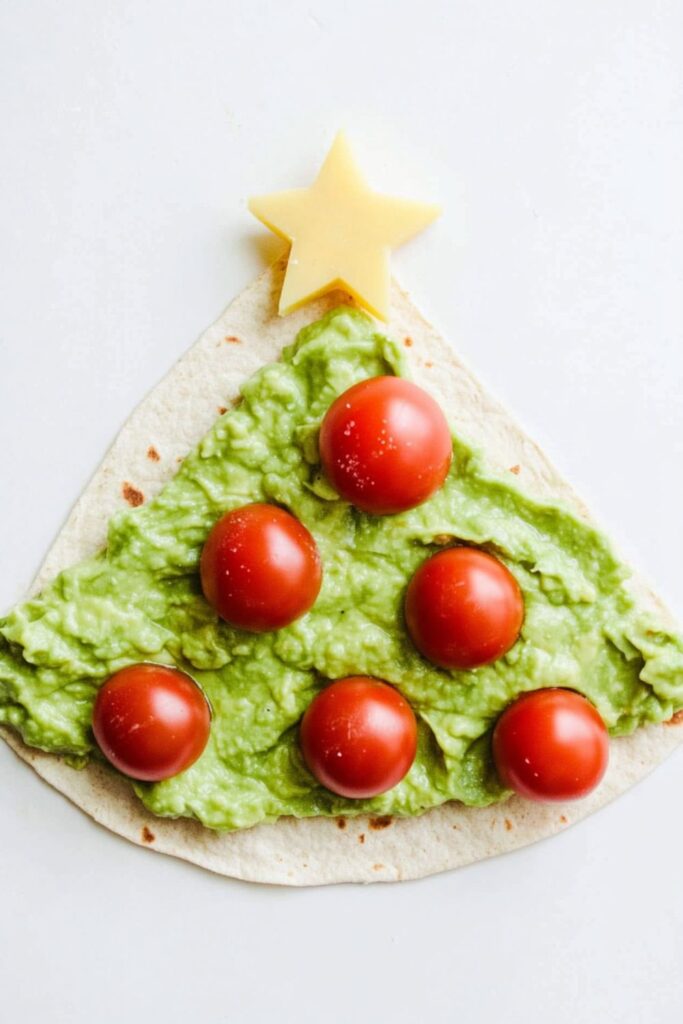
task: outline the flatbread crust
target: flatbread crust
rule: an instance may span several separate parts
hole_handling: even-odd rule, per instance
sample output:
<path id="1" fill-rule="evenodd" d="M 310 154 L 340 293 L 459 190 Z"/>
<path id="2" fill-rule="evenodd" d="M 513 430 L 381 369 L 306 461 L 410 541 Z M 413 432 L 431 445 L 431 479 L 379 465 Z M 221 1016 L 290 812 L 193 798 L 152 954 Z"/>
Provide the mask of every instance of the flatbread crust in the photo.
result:
<path id="1" fill-rule="evenodd" d="M 544 805 L 516 799 L 478 810 L 453 802 L 411 819 L 285 819 L 235 833 L 214 832 L 193 821 L 156 818 L 143 807 L 126 782 L 102 765 L 92 764 L 78 772 L 60 758 L 26 747 L 12 731 L 0 728 L 1 736 L 39 775 L 99 823 L 131 841 L 183 859 L 219 874 L 252 881 L 294 885 L 405 880 L 425 876 L 511 850 L 556 833 L 601 807 L 645 776 L 683 740 L 683 720 L 640 729 L 631 737 L 612 741 L 610 767 L 602 784 L 589 798 L 575 803 Z M 204 435 L 220 411 L 234 399 L 243 380 L 278 355 L 300 329 L 349 297 L 339 293 L 328 295 L 283 319 L 276 312 L 285 264 L 281 259 L 241 293 L 131 415 L 73 510 L 47 556 L 33 584 L 34 593 L 63 568 L 97 552 L 105 544 L 107 520 L 120 507 L 153 497 L 174 474 L 180 461 Z M 485 449 L 490 464 L 500 470 L 518 472 L 522 485 L 536 496 L 561 500 L 586 517 L 585 507 L 537 446 L 456 357 L 450 347 L 422 317 L 405 293 L 394 283 L 388 334 L 403 342 L 415 379 L 439 400 L 456 430 Z M 662 607 L 641 579 L 632 581 L 641 597 Z"/>

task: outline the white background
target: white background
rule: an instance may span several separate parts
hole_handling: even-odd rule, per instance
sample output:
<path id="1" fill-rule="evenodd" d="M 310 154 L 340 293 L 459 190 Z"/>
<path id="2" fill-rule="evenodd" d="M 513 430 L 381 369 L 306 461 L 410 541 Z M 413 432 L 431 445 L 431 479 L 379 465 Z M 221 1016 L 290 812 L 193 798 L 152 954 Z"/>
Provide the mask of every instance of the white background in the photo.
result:
<path id="1" fill-rule="evenodd" d="M 129 412 L 192 341 L 279 248 L 245 212 L 248 194 L 310 183 L 337 127 L 346 126 L 371 183 L 379 189 L 443 202 L 442 221 L 394 257 L 397 275 L 489 386 L 512 408 L 586 497 L 627 555 L 641 566 L 682 618 L 683 313 L 680 284 L 683 249 L 683 4 L 656 0 L 317 2 L 3 0 L 0 10 L 0 609 L 20 598 L 71 505 Z M 675 756 L 636 790 L 559 838 L 466 870 L 412 884 L 293 891 L 233 883 L 138 849 L 101 830 L 49 789 L 3 747 L 0 751 L 0 1000 L 6 1021 L 100 1022 L 413 1021 L 674 1023 L 683 1020 L 682 755 Z"/>

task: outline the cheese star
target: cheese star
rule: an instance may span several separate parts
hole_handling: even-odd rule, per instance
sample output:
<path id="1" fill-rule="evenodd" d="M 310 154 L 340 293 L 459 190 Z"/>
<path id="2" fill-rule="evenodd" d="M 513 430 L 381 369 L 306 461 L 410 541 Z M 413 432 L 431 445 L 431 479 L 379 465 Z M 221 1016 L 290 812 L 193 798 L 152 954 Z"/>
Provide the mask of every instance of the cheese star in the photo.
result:
<path id="1" fill-rule="evenodd" d="M 329 291 L 340 288 L 350 293 L 359 304 L 381 320 L 388 320 L 390 283 L 389 252 L 431 223 L 440 213 L 438 206 L 380 195 L 367 186 L 354 160 L 346 136 L 339 132 L 311 188 L 289 190 L 253 198 L 249 202 L 249 210 L 271 230 L 292 244 L 279 304 L 279 314 L 285 315 L 309 301 Z"/>

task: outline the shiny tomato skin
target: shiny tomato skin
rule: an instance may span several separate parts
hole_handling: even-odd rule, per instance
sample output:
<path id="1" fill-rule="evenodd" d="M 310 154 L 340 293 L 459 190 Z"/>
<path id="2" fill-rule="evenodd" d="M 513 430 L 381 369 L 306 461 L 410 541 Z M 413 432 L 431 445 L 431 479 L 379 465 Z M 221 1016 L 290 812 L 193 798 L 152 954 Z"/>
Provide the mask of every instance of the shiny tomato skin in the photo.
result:
<path id="1" fill-rule="evenodd" d="M 326 477 L 340 496 L 364 512 L 376 515 L 394 514 L 415 507 L 430 498 L 445 481 L 452 458 L 452 439 L 445 417 L 434 399 L 414 383 L 398 377 L 382 376 L 361 381 L 347 390 L 332 403 L 323 420 L 320 432 L 320 455 Z"/>
<path id="2" fill-rule="evenodd" d="M 253 633 L 280 629 L 304 615 L 311 607 L 317 598 L 322 582 L 322 565 L 315 540 L 305 526 L 291 514 L 278 506 L 260 503 L 254 503 L 229 511 L 218 520 L 208 535 L 200 560 L 201 583 L 205 597 L 223 619 L 233 626 Z"/>
<path id="3" fill-rule="evenodd" d="M 603 721 L 593 704 L 577 692 L 558 688 L 547 688 L 524 694 L 505 709 L 494 728 L 492 748 L 494 761 L 501 783 L 522 796 L 535 801 L 564 801 L 584 797 L 598 785 L 606 771 L 609 755 L 609 736 Z"/>
<path id="4" fill-rule="evenodd" d="M 330 684 L 315 697 L 304 714 L 300 730 L 300 742 L 304 759 L 310 771 L 323 786 L 341 796 L 353 799 L 371 798 L 392 788 L 400 782 L 413 764 L 417 746 L 417 724 L 413 710 L 396 689 L 385 682 L 373 678 L 356 676 L 342 679 Z"/>
<path id="5" fill-rule="evenodd" d="M 161 665 L 143 663 L 126 667 L 110 677 L 99 690 L 93 710 L 93 732 L 103 754 L 121 772 L 135 779 L 154 782 L 169 778 L 187 769 L 199 758 L 208 741 L 210 729 L 210 708 L 202 692 L 190 677 L 179 670 Z"/>
<path id="6" fill-rule="evenodd" d="M 524 603 L 521 591 L 515 578 L 499 560 L 478 549 L 467 547 L 453 547 L 439 552 L 429 558 L 417 569 L 408 586 L 405 602 L 405 616 L 408 630 L 417 649 L 429 660 L 442 667 L 450 669 L 472 669 L 491 662 L 505 654 L 515 643 L 520 633 L 524 615 Z"/>

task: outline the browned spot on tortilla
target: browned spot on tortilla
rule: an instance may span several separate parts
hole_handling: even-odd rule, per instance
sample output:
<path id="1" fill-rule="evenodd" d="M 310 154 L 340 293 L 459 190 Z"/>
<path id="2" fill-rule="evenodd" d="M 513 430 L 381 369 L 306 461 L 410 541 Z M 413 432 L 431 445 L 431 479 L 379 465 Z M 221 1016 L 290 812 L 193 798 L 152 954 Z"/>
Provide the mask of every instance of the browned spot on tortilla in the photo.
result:
<path id="1" fill-rule="evenodd" d="M 156 448 L 152 445 L 150 445 L 147 450 L 147 458 L 152 461 L 156 462 L 160 461 L 160 456 Z"/>
<path id="2" fill-rule="evenodd" d="M 457 830 L 458 828 L 459 827 L 455 824 L 453 824 L 452 827 L 453 830 Z"/>
<path id="3" fill-rule="evenodd" d="M 381 830 L 390 827 L 393 823 L 392 816 L 386 815 L 369 819 L 369 826 L 371 830 Z"/>
<path id="4" fill-rule="evenodd" d="M 683 708 L 674 714 L 671 718 L 664 723 L 666 725 L 675 725 L 679 724 L 683 722 Z"/>
<path id="5" fill-rule="evenodd" d="M 233 408 L 237 407 L 242 403 L 243 399 L 242 395 L 238 395 L 230 401 Z"/>
<path id="6" fill-rule="evenodd" d="M 382 870 L 384 869 L 384 865 L 380 863 L 377 863 L 373 864 L 373 870 L 376 871 Z"/>
<path id="7" fill-rule="evenodd" d="M 133 507 L 139 507 L 144 501 L 144 494 L 138 489 L 128 482 L 127 481 L 122 484 L 122 493 L 123 497 L 128 504 Z"/>
<path id="8" fill-rule="evenodd" d="M 412 347 L 413 343 L 413 341 L 411 337 L 405 337 L 404 341 L 404 345 L 407 347 Z"/>
<path id="9" fill-rule="evenodd" d="M 521 468 L 519 464 L 517 464 L 509 468 L 509 472 L 510 472 L 515 475 L 519 475 Z"/>
<path id="10" fill-rule="evenodd" d="M 511 820 L 506 818 L 504 821 L 505 829 L 508 831 L 512 830 L 513 826 Z"/>
<path id="11" fill-rule="evenodd" d="M 240 344 L 240 339 L 236 336 L 232 335 L 228 335 L 223 338 L 225 343 L 234 344 Z"/>
<path id="12" fill-rule="evenodd" d="M 568 821 L 567 817 L 563 814 L 560 817 L 560 822 L 564 824 L 566 824 Z"/>
<path id="13" fill-rule="evenodd" d="M 153 843 L 155 840 L 155 836 L 146 825 L 142 829 L 141 836 L 143 843 Z"/>
<path id="14" fill-rule="evenodd" d="M 340 816 L 337 820 L 337 827 L 342 830 L 346 828 L 347 823 L 345 818 Z"/>
<path id="15" fill-rule="evenodd" d="M 428 361 L 424 364 L 426 368 L 432 368 L 434 364 L 433 363 L 432 361 Z"/>
<path id="16" fill-rule="evenodd" d="M 183 462 L 184 461 L 184 457 L 176 457 L 176 462 L 179 464 Z"/>
<path id="17" fill-rule="evenodd" d="M 366 834 L 363 833 L 359 834 L 358 839 L 359 843 L 362 844 L 365 842 L 365 835 Z"/>
<path id="18" fill-rule="evenodd" d="M 223 415 L 227 412 L 227 408 L 224 406 L 218 406 L 217 409 L 218 413 L 222 416 Z"/>

